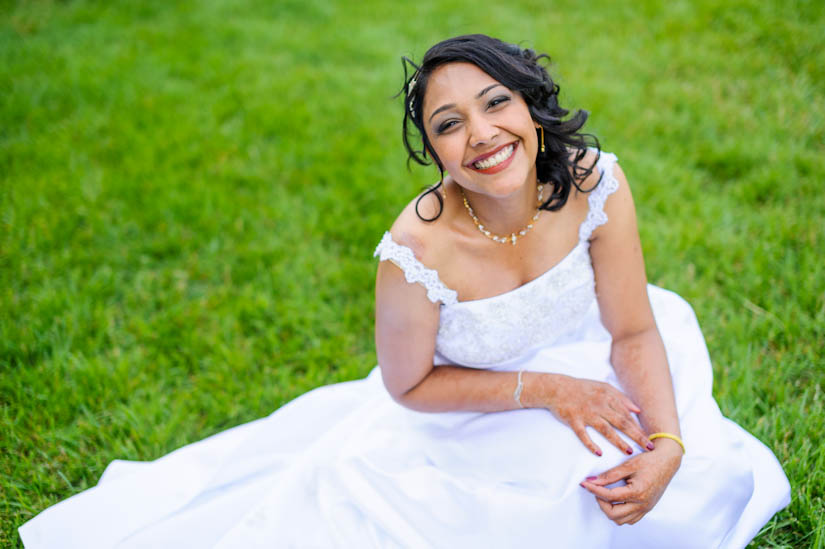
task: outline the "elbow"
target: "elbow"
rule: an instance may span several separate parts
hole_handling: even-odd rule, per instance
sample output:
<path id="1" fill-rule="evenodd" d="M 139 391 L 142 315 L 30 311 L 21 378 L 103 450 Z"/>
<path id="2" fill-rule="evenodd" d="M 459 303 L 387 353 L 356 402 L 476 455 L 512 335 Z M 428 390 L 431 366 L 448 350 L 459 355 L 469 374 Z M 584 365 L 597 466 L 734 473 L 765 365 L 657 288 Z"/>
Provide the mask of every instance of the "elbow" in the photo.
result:
<path id="1" fill-rule="evenodd" d="M 624 329 L 611 331 L 612 343 L 614 347 L 629 344 L 634 344 L 638 342 L 660 337 L 655 321 L 630 327 L 625 327 Z"/>
<path id="2" fill-rule="evenodd" d="M 404 407 L 414 411 L 425 412 L 432 411 L 425 400 L 421 398 L 419 389 L 424 380 L 429 376 L 429 372 L 416 382 L 411 385 L 395 382 L 386 375 L 385 376 L 382 368 L 382 378 L 386 389 L 394 401 Z"/>
<path id="3" fill-rule="evenodd" d="M 408 409 L 419 412 L 426 412 L 430 411 L 420 400 L 416 398 L 409 391 L 396 395 L 391 394 L 395 402 Z"/>

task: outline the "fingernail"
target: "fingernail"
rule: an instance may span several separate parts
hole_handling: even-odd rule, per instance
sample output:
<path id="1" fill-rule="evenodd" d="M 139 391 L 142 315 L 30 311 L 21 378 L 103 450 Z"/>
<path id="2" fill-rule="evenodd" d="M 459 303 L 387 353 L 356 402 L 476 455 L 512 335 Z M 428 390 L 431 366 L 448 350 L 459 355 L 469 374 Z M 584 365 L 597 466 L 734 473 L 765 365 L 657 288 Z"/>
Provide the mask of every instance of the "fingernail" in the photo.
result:
<path id="1" fill-rule="evenodd" d="M 628 448 L 625 450 L 626 454 L 631 455 L 633 452 L 634 451 L 630 448 Z"/>
<path id="2" fill-rule="evenodd" d="M 595 452 L 597 456 L 601 457 L 602 455 L 602 454 L 601 450 L 596 450 L 596 452 Z"/>
<path id="3" fill-rule="evenodd" d="M 591 481 L 597 480 L 598 477 L 594 476 L 590 476 L 586 478 L 586 481 L 593 482 Z"/>
<path id="4" fill-rule="evenodd" d="M 648 442 L 646 446 L 647 449 L 652 451 L 653 450 L 656 448 L 652 442 Z"/>

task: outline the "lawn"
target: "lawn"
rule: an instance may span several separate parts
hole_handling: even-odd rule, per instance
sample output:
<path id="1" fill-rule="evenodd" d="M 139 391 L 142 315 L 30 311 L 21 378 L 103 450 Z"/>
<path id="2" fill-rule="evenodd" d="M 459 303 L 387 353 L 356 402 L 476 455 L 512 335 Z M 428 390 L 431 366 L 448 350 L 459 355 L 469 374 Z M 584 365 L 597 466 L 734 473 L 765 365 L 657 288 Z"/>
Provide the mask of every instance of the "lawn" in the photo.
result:
<path id="1" fill-rule="evenodd" d="M 821 1 L 679 1 L 592 2 L 519 0 L 503 3 L 420 0 L 406 7 L 389 1 L 253 0 L 62 2 L 0 0 L 0 546 L 18 545 L 17 527 L 47 507 L 94 484 L 111 459 L 150 460 L 208 435 L 262 416 L 314 386 L 362 377 L 374 366 L 373 319 L 374 247 L 403 205 L 438 174 L 432 167 L 407 170 L 400 139 L 401 54 L 419 59 L 433 42 L 455 34 L 482 32 L 550 52 L 566 106 L 590 110 L 589 129 L 618 157 L 634 189 L 649 279 L 686 297 L 698 313 L 714 363 L 714 392 L 722 410 L 773 449 L 791 480 L 794 501 L 765 527 L 753 546 L 825 548 L 825 356 L 825 31 L 825 8 Z"/>

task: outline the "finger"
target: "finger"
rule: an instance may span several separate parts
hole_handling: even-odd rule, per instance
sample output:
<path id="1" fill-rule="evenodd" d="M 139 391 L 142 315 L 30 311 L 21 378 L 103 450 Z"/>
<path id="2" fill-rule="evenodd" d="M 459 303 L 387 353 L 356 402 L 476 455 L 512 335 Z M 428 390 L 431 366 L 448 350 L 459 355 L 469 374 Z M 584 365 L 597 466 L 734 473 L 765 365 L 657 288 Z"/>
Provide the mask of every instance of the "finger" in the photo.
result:
<path id="1" fill-rule="evenodd" d="M 587 433 L 584 424 L 580 423 L 572 424 L 571 423 L 571 427 L 574 432 L 587 448 L 596 455 L 600 457 L 602 456 L 602 451 L 599 446 L 594 443 Z"/>
<path id="2" fill-rule="evenodd" d="M 626 523 L 631 525 L 636 523 L 640 520 L 645 516 L 646 512 L 641 511 L 630 517 L 628 517 Z"/>
<path id="3" fill-rule="evenodd" d="M 613 509 L 614 515 L 613 520 L 620 525 L 629 523 L 634 518 L 635 518 L 638 512 L 639 505 L 635 503 L 624 503 L 620 504 L 614 504 Z"/>
<path id="4" fill-rule="evenodd" d="M 624 463 L 597 475 L 595 480 L 590 480 L 590 482 L 602 486 L 612 484 L 621 480 L 627 479 L 635 473 L 634 462 L 636 458 L 632 458 Z"/>
<path id="5" fill-rule="evenodd" d="M 609 419 L 610 423 L 617 429 L 623 432 L 641 447 L 650 450 L 656 449 L 654 445 L 647 437 L 641 429 L 637 422 L 630 416 L 625 413 L 619 413 Z"/>
<path id="6" fill-rule="evenodd" d="M 619 502 L 635 502 L 637 494 L 630 486 L 622 486 L 610 489 L 599 485 L 591 481 L 586 480 L 581 483 L 582 486 L 601 500 L 612 503 Z"/>
<path id="7" fill-rule="evenodd" d="M 592 426 L 599 432 L 611 443 L 624 453 L 630 456 L 633 452 L 632 447 L 619 437 L 613 425 L 608 421 L 603 419 Z"/>
<path id="8" fill-rule="evenodd" d="M 641 413 L 641 409 L 631 400 L 626 396 L 622 394 L 622 401 L 626 408 L 632 412 L 637 414 Z"/>
<path id="9" fill-rule="evenodd" d="M 611 503 L 603 501 L 603 500 L 596 498 L 597 503 L 606 516 L 612 520 L 613 506 Z"/>
<path id="10" fill-rule="evenodd" d="M 608 518 L 619 524 L 623 524 L 632 517 L 636 517 L 637 509 L 635 509 L 635 504 L 627 504 L 623 503 L 613 504 L 597 499 L 597 502 L 601 509 Z"/>

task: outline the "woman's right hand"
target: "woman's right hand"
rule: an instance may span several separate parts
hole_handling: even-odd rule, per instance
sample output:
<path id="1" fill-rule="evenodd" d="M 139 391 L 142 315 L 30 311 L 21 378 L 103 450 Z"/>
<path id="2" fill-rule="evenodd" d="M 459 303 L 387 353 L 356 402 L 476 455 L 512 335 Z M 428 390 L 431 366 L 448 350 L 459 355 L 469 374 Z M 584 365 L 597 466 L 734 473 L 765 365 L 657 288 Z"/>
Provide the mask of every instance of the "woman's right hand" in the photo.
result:
<path id="1" fill-rule="evenodd" d="M 644 433 L 639 424 L 631 414 L 637 414 L 642 411 L 625 395 L 610 384 L 558 374 L 532 373 L 536 377 L 531 384 L 530 391 L 525 390 L 525 405 L 529 407 L 544 407 L 572 429 L 588 449 L 598 456 L 603 455 L 600 447 L 593 442 L 586 430 L 587 425 L 592 427 L 623 452 L 629 455 L 633 453 L 633 448 L 618 435 L 616 431 L 621 431 L 641 447 L 651 450 L 655 447 Z"/>

